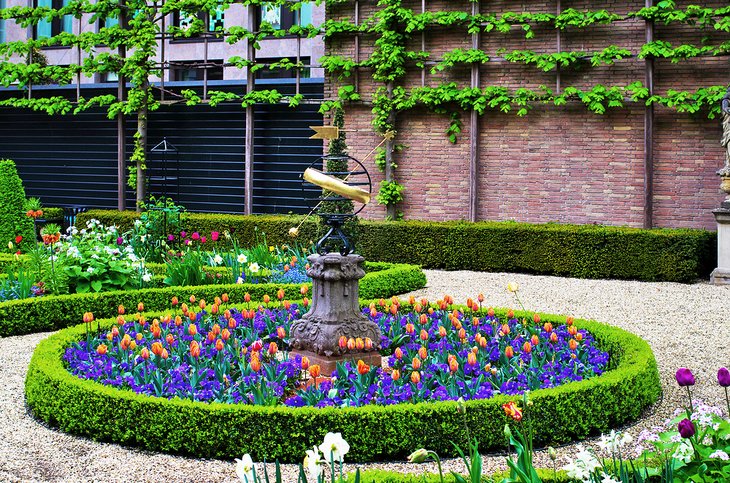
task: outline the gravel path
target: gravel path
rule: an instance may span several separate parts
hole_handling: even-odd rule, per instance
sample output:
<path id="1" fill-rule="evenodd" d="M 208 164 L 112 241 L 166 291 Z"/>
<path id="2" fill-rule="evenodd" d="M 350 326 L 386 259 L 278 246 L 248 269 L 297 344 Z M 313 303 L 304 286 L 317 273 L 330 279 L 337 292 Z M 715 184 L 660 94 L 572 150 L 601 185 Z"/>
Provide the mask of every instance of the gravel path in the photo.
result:
<path id="1" fill-rule="evenodd" d="M 450 293 L 458 304 L 483 292 L 489 305 L 517 308 L 514 296 L 505 290 L 507 282 L 518 282 L 521 288 L 518 293 L 526 309 L 600 320 L 641 335 L 651 344 L 657 358 L 664 388 L 664 398 L 651 414 L 628 430 L 635 436 L 641 430 L 663 420 L 683 402 L 683 395 L 674 384 L 674 372 L 679 367 L 690 367 L 698 378 L 693 394 L 705 402 L 724 407 L 724 394 L 716 383 L 716 371 L 721 366 L 730 366 L 730 287 L 716 287 L 703 282 L 692 285 L 615 281 L 567 279 L 552 277 L 494 273 L 426 271 L 429 286 L 412 294 L 434 300 Z M 0 408 L 4 424 L 0 425 L 0 481 L 166 481 L 236 481 L 234 464 L 226 461 L 194 459 L 147 452 L 72 436 L 47 428 L 29 416 L 24 405 L 24 379 L 31 354 L 37 343 L 50 334 L 35 334 L 0 339 L 0 365 L 4 384 L 0 388 Z M 397 462 L 377 465 L 391 469 L 414 472 L 435 471 L 434 465 L 412 465 Z M 486 470 L 505 468 L 503 456 L 485 457 Z M 567 462 L 567 456 L 575 453 L 574 445 L 559 449 L 561 465 Z M 295 466 L 287 465 L 284 474 L 285 481 L 296 481 Z M 444 469 L 463 470 L 458 460 L 448 460 Z M 542 452 L 537 454 L 538 465 L 549 466 L 546 455 Z"/>

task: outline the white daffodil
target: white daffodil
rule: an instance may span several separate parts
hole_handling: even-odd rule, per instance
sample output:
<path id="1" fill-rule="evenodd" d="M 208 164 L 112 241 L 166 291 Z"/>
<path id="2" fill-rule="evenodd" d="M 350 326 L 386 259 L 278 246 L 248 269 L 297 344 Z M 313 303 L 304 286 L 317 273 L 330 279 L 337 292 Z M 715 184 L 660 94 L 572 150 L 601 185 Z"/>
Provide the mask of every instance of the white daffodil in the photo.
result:
<path id="1" fill-rule="evenodd" d="M 601 483 L 622 483 L 611 476 L 605 473 L 602 473 L 602 476 Z"/>
<path id="2" fill-rule="evenodd" d="M 343 462 L 345 455 L 349 452 L 350 446 L 342 437 L 341 433 L 333 433 L 329 432 L 325 435 L 324 442 L 318 447 L 327 461 L 332 461 Z"/>
<path id="3" fill-rule="evenodd" d="M 244 254 L 242 253 L 238 255 L 237 260 L 239 264 L 242 264 L 247 262 L 247 256 Z"/>
<path id="4" fill-rule="evenodd" d="M 142 276 L 142 280 L 145 282 L 150 282 L 152 278 L 152 277 L 151 273 L 147 272 Z"/>
<path id="5" fill-rule="evenodd" d="M 236 284 L 243 284 L 244 282 L 243 278 L 242 277 L 238 277 L 236 281 Z"/>
<path id="6" fill-rule="evenodd" d="M 260 269 L 259 264 L 255 262 L 251 264 L 250 264 L 248 268 L 251 273 L 258 273 Z"/>
<path id="7" fill-rule="evenodd" d="M 322 472 L 322 465 L 323 461 L 320 456 L 320 453 L 315 445 L 312 450 L 307 450 L 306 455 L 304 459 L 304 465 L 307 469 L 310 476 L 313 481 L 319 481 L 319 478 Z"/>
<path id="8" fill-rule="evenodd" d="M 236 473 L 240 480 L 244 483 L 254 483 L 254 479 L 255 469 L 251 456 L 247 453 L 240 460 L 235 458 L 236 464 Z"/>
<path id="9" fill-rule="evenodd" d="M 519 283 L 515 282 L 509 282 L 507 285 L 507 289 L 508 291 L 513 293 L 518 291 L 520 287 L 519 288 Z"/>
<path id="10" fill-rule="evenodd" d="M 216 254 L 213 259 L 213 262 L 215 266 L 219 265 L 223 262 L 223 258 L 218 254 Z"/>

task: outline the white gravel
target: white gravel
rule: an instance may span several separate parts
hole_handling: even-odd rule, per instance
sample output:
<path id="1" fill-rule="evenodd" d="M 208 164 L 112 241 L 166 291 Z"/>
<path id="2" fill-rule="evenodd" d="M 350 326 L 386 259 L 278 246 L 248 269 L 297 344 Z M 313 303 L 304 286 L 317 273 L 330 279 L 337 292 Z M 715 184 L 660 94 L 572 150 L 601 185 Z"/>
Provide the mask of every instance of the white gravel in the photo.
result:
<path id="1" fill-rule="evenodd" d="M 429 271 L 427 275 L 429 286 L 412 294 L 434 300 L 450 293 L 458 303 L 484 292 L 488 305 L 519 308 L 513 296 L 505 290 L 507 282 L 518 282 L 521 288 L 518 293 L 526 309 L 598 320 L 615 325 L 642 336 L 651 344 L 658 362 L 664 389 L 664 399 L 650 414 L 628 430 L 635 436 L 642 429 L 662 421 L 684 402 L 684 394 L 675 386 L 674 373 L 678 367 L 690 367 L 698 378 L 693 397 L 724 408 L 724 394 L 716 383 L 717 368 L 730 365 L 730 287 L 716 287 L 704 282 L 690 285 L 625 281 L 585 280 L 515 274 Z M 140 481 L 212 481 L 236 481 L 234 464 L 228 461 L 202 460 L 147 452 L 72 436 L 47 428 L 29 415 L 24 404 L 24 378 L 33 349 L 48 333 L 0 339 L 0 365 L 4 384 L 0 388 L 0 409 L 3 423 L 0 427 L 0 481 Z M 401 462 L 361 465 L 361 468 L 378 467 L 411 472 L 435 471 L 435 465 L 411 465 Z M 503 456 L 486 456 L 485 471 L 506 468 Z M 561 465 L 567 462 L 567 455 L 575 454 L 575 446 L 559 448 Z M 287 464 L 284 474 L 284 481 L 296 481 L 296 467 Z M 448 460 L 444 469 L 463 470 L 459 460 Z M 537 454 L 538 465 L 549 466 L 546 453 Z"/>

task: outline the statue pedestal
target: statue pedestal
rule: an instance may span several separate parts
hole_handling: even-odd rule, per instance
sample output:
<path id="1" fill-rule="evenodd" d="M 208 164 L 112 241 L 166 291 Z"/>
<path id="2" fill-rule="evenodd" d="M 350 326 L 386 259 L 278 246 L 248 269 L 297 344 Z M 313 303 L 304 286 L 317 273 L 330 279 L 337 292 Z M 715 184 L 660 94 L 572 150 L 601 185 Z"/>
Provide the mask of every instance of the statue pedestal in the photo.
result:
<path id="1" fill-rule="evenodd" d="M 714 285 L 730 285 L 730 201 L 724 201 L 719 209 L 712 210 L 717 222 L 718 252 L 718 264 L 716 269 L 712 272 L 710 280 Z"/>
<path id="2" fill-rule="evenodd" d="M 379 327 L 363 314 L 359 306 L 359 281 L 365 274 L 362 265 L 364 259 L 361 255 L 352 254 L 344 256 L 338 253 L 330 253 L 323 255 L 312 255 L 307 258 L 310 264 L 307 274 L 313 279 L 312 304 L 309 311 L 291 325 L 290 332 L 290 344 L 293 353 L 308 357 L 311 364 L 319 364 L 323 375 L 330 373 L 336 368 L 337 362 L 361 359 L 369 365 L 380 365 L 380 357 L 379 353 L 381 334 Z M 340 337 L 364 340 L 368 337 L 372 343 L 372 349 L 368 351 L 349 351 L 339 345 Z"/>

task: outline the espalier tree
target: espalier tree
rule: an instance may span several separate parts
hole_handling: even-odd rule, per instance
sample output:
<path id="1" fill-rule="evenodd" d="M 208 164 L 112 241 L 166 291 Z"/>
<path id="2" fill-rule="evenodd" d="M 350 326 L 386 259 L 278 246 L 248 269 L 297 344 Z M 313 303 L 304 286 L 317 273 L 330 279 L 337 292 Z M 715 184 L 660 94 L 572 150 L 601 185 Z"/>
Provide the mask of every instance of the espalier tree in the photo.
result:
<path id="1" fill-rule="evenodd" d="M 336 13 L 321 26 L 295 26 L 280 30 L 263 21 L 256 32 L 234 24 L 217 32 L 230 44 L 250 42 L 256 50 L 263 37 L 293 35 L 307 37 L 323 35 L 326 41 L 359 37 L 373 43 L 369 54 L 356 59 L 351 55 L 327 55 L 320 61 L 330 79 L 338 83 L 337 95 L 322 102 L 322 114 L 351 102 L 365 103 L 373 109 L 372 125 L 381 135 L 393 130 L 399 114 L 412 109 L 427 109 L 446 117 L 446 136 L 455 143 L 461 130 L 461 112 L 474 111 L 480 115 L 490 110 L 527 115 L 534 105 L 580 103 L 596 115 L 634 103 L 663 106 L 684 113 L 699 113 L 715 119 L 727 85 L 705 85 L 691 91 L 669 88 L 664 92 L 651 94 L 640 78 L 617 85 L 597 85 L 579 88 L 565 84 L 559 93 L 544 86 L 538 89 L 510 88 L 497 84 L 474 88 L 440 77 L 424 87 L 407 85 L 407 74 L 429 67 L 429 72 L 448 74 L 452 69 L 489 64 L 492 60 L 484 51 L 459 45 L 437 57 L 420 49 L 419 35 L 444 28 L 485 36 L 499 36 L 520 29 L 528 42 L 517 50 L 506 46 L 498 52 L 502 59 L 547 72 L 577 68 L 586 69 L 632 59 L 665 59 L 675 63 L 699 57 L 730 55 L 730 5 L 718 8 L 695 5 L 677 7 L 675 0 L 657 0 L 656 5 L 621 14 L 601 8 L 581 11 L 569 7 L 559 12 L 499 12 L 471 14 L 472 1 L 459 2 L 463 8 L 422 12 L 401 0 L 378 0 L 367 16 L 354 24 L 353 0 L 315 0 L 314 4 L 326 3 L 328 9 Z M 64 8 L 32 7 L 12 7 L 2 10 L 2 18 L 27 28 L 68 15 L 90 24 L 110 17 L 122 20 L 115 25 L 77 34 L 64 33 L 43 39 L 30 39 L 0 44 L 0 84 L 18 87 L 18 95 L 0 101 L 0 106 L 29 108 L 53 114 L 78 113 L 90 108 L 105 107 L 112 118 L 120 114 L 136 117 L 138 126 L 129 178 L 139 200 L 144 198 L 144 174 L 147 148 L 146 134 L 148 114 L 158 108 L 154 82 L 163 67 L 156 63 L 161 38 L 202 34 L 206 26 L 201 19 L 208 13 L 229 8 L 233 0 L 179 0 L 156 2 L 141 0 L 70 0 Z M 653 40 L 638 46 L 605 45 L 595 51 L 544 52 L 543 44 L 528 48 L 536 27 L 586 32 L 590 36 L 592 26 L 607 25 L 635 19 L 699 30 L 704 38 L 699 45 Z M 60 96 L 29 95 L 29 86 L 47 83 L 68 84 L 77 77 L 111 72 L 122 75 L 131 85 L 123 100 L 111 94 L 71 100 Z M 286 103 L 294 108 L 303 98 L 302 94 L 287 96 L 274 89 L 253 90 L 242 95 L 228 91 L 209 91 L 206 99 L 191 89 L 180 93 L 187 104 L 237 102 L 243 107 L 258 103 Z M 375 161 L 386 171 L 386 179 L 379 189 L 378 200 L 390 208 L 403 199 L 403 186 L 396 181 L 396 155 L 404 147 L 391 140 Z M 41 49 L 57 45 L 78 47 L 83 53 L 83 62 L 66 66 L 45 65 Z M 349 80 L 357 70 L 364 70 L 378 85 L 373 94 L 363 97 Z M 184 31 L 167 23 L 163 32 L 161 18 L 181 12 L 195 19 Z M 306 2 L 239 0 L 245 6 L 272 4 L 297 9 Z M 226 61 L 225 66 L 258 69 L 263 65 L 235 55 Z M 304 68 L 286 58 L 268 68 Z M 481 10 L 489 9 L 489 2 L 481 2 Z"/>

